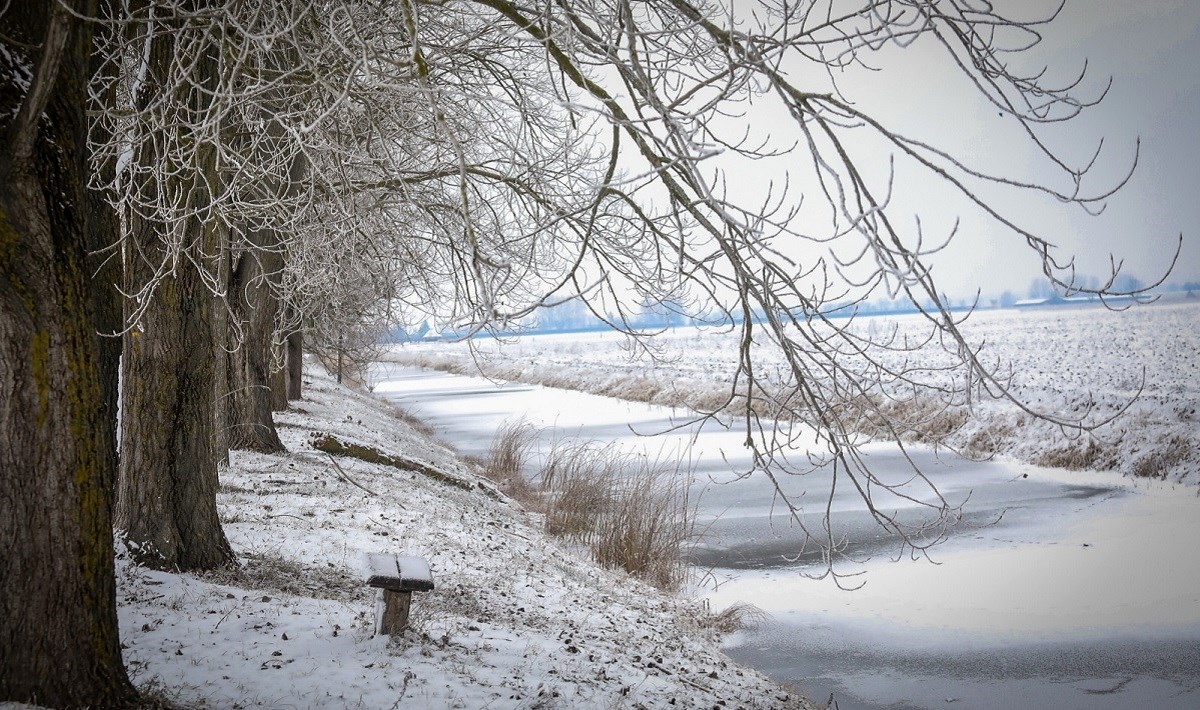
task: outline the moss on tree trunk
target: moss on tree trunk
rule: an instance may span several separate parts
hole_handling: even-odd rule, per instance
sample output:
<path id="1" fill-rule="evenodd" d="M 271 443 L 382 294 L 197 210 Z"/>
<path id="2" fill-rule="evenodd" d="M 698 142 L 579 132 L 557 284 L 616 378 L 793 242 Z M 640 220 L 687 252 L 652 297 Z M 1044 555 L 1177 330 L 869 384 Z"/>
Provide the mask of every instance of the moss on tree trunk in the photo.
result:
<path id="1" fill-rule="evenodd" d="M 88 216 L 86 134 L 87 79 L 92 26 L 76 20 L 56 3 L 42 1 L 0 16 L 1 72 L 13 77 L 14 61 L 35 67 L 28 92 L 0 91 L 0 437 L 0 549 L 0 701 L 15 700 L 53 707 L 122 707 L 137 699 L 121 662 L 117 625 L 111 519 L 113 468 L 112 414 L 103 396 L 96 309 L 88 278 Z M 74 10 L 94 16 L 96 5 L 80 3 Z"/>

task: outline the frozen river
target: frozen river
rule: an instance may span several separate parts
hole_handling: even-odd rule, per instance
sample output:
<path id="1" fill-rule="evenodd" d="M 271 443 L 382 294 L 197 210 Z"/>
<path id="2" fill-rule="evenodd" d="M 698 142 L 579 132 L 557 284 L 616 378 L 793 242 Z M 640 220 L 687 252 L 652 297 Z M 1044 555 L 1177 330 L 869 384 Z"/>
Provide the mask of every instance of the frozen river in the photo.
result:
<path id="1" fill-rule="evenodd" d="M 710 580 L 702 592 L 717 610 L 738 601 L 752 603 L 770 614 L 770 621 L 728 639 L 727 650 L 734 658 L 798 686 L 819 702 L 833 694 L 840 708 L 1200 708 L 1200 500 L 1193 489 L 1131 483 L 1105 474 L 1050 471 L 1013 463 L 973 462 L 918 449 L 917 461 L 951 503 L 968 499 L 962 524 L 933 554 L 933 561 L 896 559 L 897 544 L 883 537 L 849 495 L 834 498 L 834 523 L 861 563 L 838 565 L 841 572 L 860 572 L 864 587 L 850 593 L 802 574 L 821 569 L 814 549 L 797 558 L 799 534 L 778 512 L 771 484 L 761 475 L 738 481 L 731 472 L 746 463 L 739 434 L 713 428 L 647 437 L 687 420 L 683 412 L 569 391 L 511 384 L 381 364 L 373 373 L 377 393 L 420 417 L 463 454 L 484 455 L 496 428 L 506 420 L 525 418 L 551 435 L 610 441 L 658 456 L 679 456 L 693 434 L 696 442 L 688 452 L 700 496 L 698 513 L 704 534 L 691 560 Z M 867 449 L 874 469 L 903 471 L 899 454 L 882 445 Z M 823 482 L 819 473 L 783 483 L 820 495 Z"/>

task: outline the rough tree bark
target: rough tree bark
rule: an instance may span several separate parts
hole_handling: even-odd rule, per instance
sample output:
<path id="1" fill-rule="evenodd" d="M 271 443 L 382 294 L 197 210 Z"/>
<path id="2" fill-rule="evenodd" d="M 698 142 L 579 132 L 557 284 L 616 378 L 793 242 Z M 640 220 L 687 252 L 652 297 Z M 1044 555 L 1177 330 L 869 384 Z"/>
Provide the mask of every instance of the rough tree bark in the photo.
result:
<path id="1" fill-rule="evenodd" d="M 109 452 L 115 485 L 119 462 L 116 444 L 119 434 L 117 427 L 122 339 L 119 334 L 124 328 L 123 301 L 120 290 L 122 283 L 122 263 L 118 252 L 119 226 L 117 215 L 102 192 L 97 190 L 87 190 L 89 226 L 87 237 L 89 253 L 88 273 L 92 275 L 91 284 L 97 331 L 100 336 L 97 349 L 103 405 L 103 412 L 96 425 L 104 427 L 112 443 Z M 96 78 L 103 71 L 109 79 L 117 71 L 115 66 L 101 60 L 97 53 L 92 54 L 88 74 Z M 105 181 L 111 180 L 115 170 L 115 161 L 107 161 L 102 165 L 96 165 L 93 159 L 93 167 Z M 115 82 L 110 81 L 105 95 L 98 98 L 102 105 L 115 104 Z M 126 31 L 122 26 L 101 24 L 95 30 L 103 40 L 107 33 Z M 108 139 L 101 126 L 91 125 L 93 139 L 101 143 Z M 101 12 L 108 16 L 110 6 L 106 4 Z"/>
<path id="2" fill-rule="evenodd" d="M 126 251 L 127 292 L 136 293 L 151 277 L 155 268 L 169 258 L 178 260 L 158 282 L 135 327 L 125 335 L 123 367 L 121 458 L 115 525 L 124 531 L 133 553 L 142 564 L 167 569 L 212 569 L 234 560 L 216 511 L 217 474 L 216 423 L 214 418 L 216 361 L 213 296 L 194 266 L 168 254 L 161 235 L 165 226 L 137 216 L 131 220 L 131 245 Z M 217 78 L 217 48 L 210 46 L 194 65 L 196 84 L 190 87 L 162 87 L 153 77 L 164 76 L 176 50 L 173 32 L 161 32 L 152 40 L 147 91 L 176 90 L 175 99 L 200 110 Z M 202 218 L 216 162 L 210 149 L 187 185 L 165 184 L 157 188 L 190 195 L 192 216 L 187 223 L 187 243 L 195 245 L 200 260 L 215 260 L 218 236 L 216 226 Z M 137 159 L 154 162 L 160 158 L 147 150 Z"/>
<path id="3" fill-rule="evenodd" d="M 96 206 L 87 198 L 86 109 L 91 26 L 77 21 L 57 0 L 25 4 L 20 11 L 0 14 L 0 72 L 15 79 L 0 86 L 0 442 L 0 550 L 0 700 L 26 701 L 53 707 L 124 706 L 137 698 L 121 663 L 117 626 L 111 524 L 111 494 L 114 475 L 112 427 L 101 425 L 110 414 L 102 392 L 95 306 L 88 282 L 88 212 Z M 95 15 L 95 2 L 71 4 L 74 12 Z"/>
<path id="4" fill-rule="evenodd" d="M 225 465 L 229 464 L 230 441 L 229 436 L 229 394 L 230 390 L 228 346 L 230 322 L 227 303 L 221 299 L 214 304 L 213 323 L 214 340 L 213 345 L 215 362 L 214 383 L 214 421 L 215 431 L 214 444 L 218 462 Z M 218 262 L 217 272 L 218 284 L 228 284 L 230 279 L 231 259 L 228 232 L 222 225 L 217 232 L 218 243 L 217 248 Z"/>
<path id="5" fill-rule="evenodd" d="M 245 236 L 253 248 L 243 250 L 232 271 L 228 291 L 231 314 L 240 342 L 232 343 L 228 366 L 229 386 L 229 442 L 231 448 L 271 453 L 284 451 L 273 420 L 270 374 L 272 339 L 278 303 L 269 280 L 277 277 L 282 267 L 282 255 L 273 250 L 270 233 L 253 232 Z"/>
<path id="6" fill-rule="evenodd" d="M 298 329 L 288 335 L 287 339 L 288 361 L 288 400 L 297 400 L 302 398 L 303 338 L 303 331 Z"/>
<path id="7" fill-rule="evenodd" d="M 273 337 L 270 364 L 271 368 L 270 383 L 272 411 L 277 412 L 286 411 L 288 407 L 288 361 L 289 353 L 285 336 L 281 341 Z"/>
<path id="8" fill-rule="evenodd" d="M 213 297 L 194 270 L 185 266 L 159 283 L 151 303 L 140 319 L 139 327 L 126 335 L 123 369 L 121 461 L 116 524 L 125 534 L 140 563 L 166 569 L 210 569 L 233 561 L 233 555 L 219 522 L 216 506 L 218 452 L 216 446 L 214 413 L 216 363 L 212 314 Z M 140 242 L 154 242 L 153 226 L 145 226 Z"/>

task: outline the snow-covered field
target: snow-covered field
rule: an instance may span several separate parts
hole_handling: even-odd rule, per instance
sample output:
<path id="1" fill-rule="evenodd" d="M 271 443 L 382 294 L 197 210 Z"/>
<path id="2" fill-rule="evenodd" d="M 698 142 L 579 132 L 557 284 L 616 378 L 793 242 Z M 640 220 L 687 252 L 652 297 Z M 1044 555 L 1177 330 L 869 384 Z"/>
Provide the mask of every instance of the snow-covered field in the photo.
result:
<path id="1" fill-rule="evenodd" d="M 810 707 L 796 694 L 723 656 L 714 633 L 705 629 L 700 602 L 669 597 L 619 573 L 601 569 L 543 535 L 536 521 L 468 470 L 449 451 L 417 431 L 384 404 L 335 385 L 327 375 L 307 369 L 304 400 L 276 418 L 289 453 L 275 456 L 236 451 L 221 477 L 220 510 L 230 541 L 242 560 L 238 570 L 199 577 L 150 571 L 118 559 L 119 617 L 126 664 L 138 687 L 185 707 L 355 708 L 754 707 Z M 373 635 L 374 596 L 361 580 L 361 560 L 367 551 L 403 552 L 428 558 L 438 588 L 415 595 L 411 628 L 398 640 Z M 320 432 L 408 459 L 474 485 L 471 491 L 414 472 L 339 456 L 340 470 L 310 443 Z"/>
<path id="2" fill-rule="evenodd" d="M 1086 436 L 1072 436 L 1054 424 L 1029 417 L 1010 402 L 984 399 L 973 402 L 971 419 L 950 437 L 948 444 L 975 456 L 1000 455 L 1039 465 L 1102 470 L 1200 483 L 1200 302 L 1191 299 L 1114 311 L 1095 306 L 981 311 L 972 315 L 964 329 L 970 339 L 986 344 L 984 354 L 1013 369 L 1012 392 L 1037 411 L 1067 417 L 1091 415 L 1102 418 L 1121 409 L 1140 393 L 1124 416 Z M 661 334 L 652 341 L 660 351 L 657 359 L 634 354 L 623 336 L 611 333 L 530 336 L 514 341 L 475 340 L 478 358 L 473 359 L 465 343 L 417 343 L 395 347 L 389 357 L 397 361 L 471 374 L 479 366 L 491 377 L 575 389 L 617 397 L 673 405 L 709 401 L 730 382 L 736 355 L 736 333 L 681 327 Z M 927 330 L 917 316 L 876 317 L 858 319 L 854 327 L 865 333 L 886 333 L 895 325 L 899 335 L 923 336 Z M 768 353 L 759 370 L 771 370 Z"/>

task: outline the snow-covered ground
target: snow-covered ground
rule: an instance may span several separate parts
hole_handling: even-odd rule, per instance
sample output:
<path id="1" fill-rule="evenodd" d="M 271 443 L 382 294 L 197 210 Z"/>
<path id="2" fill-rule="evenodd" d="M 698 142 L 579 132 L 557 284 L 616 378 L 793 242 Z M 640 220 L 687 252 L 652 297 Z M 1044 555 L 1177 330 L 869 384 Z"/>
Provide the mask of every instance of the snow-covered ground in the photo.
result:
<path id="1" fill-rule="evenodd" d="M 289 453 L 275 456 L 236 451 L 221 477 L 220 510 L 230 541 L 242 560 L 239 570 L 201 576 L 154 572 L 118 559 L 119 617 L 126 664 L 138 687 L 186 707 L 354 708 L 755 707 L 810 707 L 800 696 L 723 656 L 699 602 L 667 596 L 622 574 L 598 568 L 541 532 L 536 520 L 478 478 L 448 450 L 407 424 L 383 403 L 335 385 L 327 375 L 308 368 L 304 399 L 276 419 Z M 373 550 L 418 555 L 429 559 L 437 588 L 414 596 L 411 630 L 395 640 L 373 635 L 374 595 L 361 581 L 362 557 Z M 340 456 L 336 465 L 310 444 L 320 432 L 422 464 L 474 485 L 470 491 L 415 472 Z"/>
<path id="2" fill-rule="evenodd" d="M 1101 470 L 1200 483 L 1200 301 L 1188 300 L 1113 311 L 1097 306 L 980 311 L 971 316 L 964 329 L 970 339 L 985 344 L 984 354 L 1013 369 L 1012 393 L 1038 411 L 1065 417 L 1092 415 L 1104 418 L 1137 398 L 1123 417 L 1095 431 L 1095 437 L 1071 437 L 1054 424 L 1029 417 L 1008 401 L 986 400 L 973 402 L 973 417 L 948 440 L 956 449 L 982 456 L 997 454 L 1040 465 Z M 671 405 L 709 401 L 730 382 L 737 351 L 737 333 L 678 327 L 653 339 L 660 356 L 656 359 L 636 355 L 622 336 L 608 333 L 533 336 L 511 341 L 475 340 L 478 357 L 474 359 L 464 343 L 417 343 L 395 347 L 389 357 L 402 363 L 434 367 L 469 374 L 481 367 L 487 376 Z M 878 316 L 858 319 L 853 326 L 864 334 L 889 332 L 894 325 L 899 335 L 920 339 L 928 331 L 918 316 Z M 770 354 L 764 351 L 759 371 L 771 370 Z"/>
<path id="3" fill-rule="evenodd" d="M 652 458 L 684 456 L 693 481 L 697 543 L 689 555 L 714 609 L 747 602 L 769 615 L 759 626 L 725 638 L 730 655 L 822 699 L 833 695 L 842 710 L 965 707 L 994 710 L 1017 707 L 1080 710 L 1200 707 L 1200 557 L 1193 552 L 1200 535 L 1200 497 L 1192 484 L 1123 477 L 1114 472 L 1066 471 L 1006 460 L 974 462 L 918 444 L 906 452 L 951 504 L 963 503 L 963 517 L 928 559 L 899 554 L 896 541 L 883 538 L 851 486 L 839 486 L 830 499 L 831 523 L 849 552 L 836 563 L 847 584 L 866 584 L 853 593 L 805 575 L 824 571 L 819 555 L 803 553 L 803 537 L 777 504 L 776 485 L 801 506 L 816 530 L 833 479 L 814 473 L 801 477 L 734 476 L 750 463 L 737 433 L 710 426 L 676 429 L 678 410 L 588 394 L 380 364 L 372 370 L 375 392 L 415 413 L 464 452 L 484 453 L 491 433 L 506 420 L 520 419 L 539 430 L 542 456 L 555 443 L 578 436 Z M 880 441 L 863 447 L 876 472 L 907 471 L 907 461 L 893 446 Z M 890 507 L 877 492 L 875 505 Z"/>

